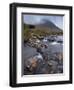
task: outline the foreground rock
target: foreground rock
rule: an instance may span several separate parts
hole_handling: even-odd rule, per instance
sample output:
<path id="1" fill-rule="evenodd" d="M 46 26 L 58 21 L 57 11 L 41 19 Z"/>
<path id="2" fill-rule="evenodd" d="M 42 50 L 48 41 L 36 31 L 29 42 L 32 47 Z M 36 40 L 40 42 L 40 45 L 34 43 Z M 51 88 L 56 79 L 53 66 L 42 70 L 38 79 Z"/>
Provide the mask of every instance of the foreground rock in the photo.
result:
<path id="1" fill-rule="evenodd" d="M 46 58 L 45 59 L 41 57 L 43 56 L 35 55 L 34 57 L 30 58 L 24 62 L 24 74 L 28 75 L 26 74 L 30 75 L 35 74 L 52 74 L 59 73 L 63 73 L 63 62 L 61 53 L 56 54 L 58 53 L 54 54 L 51 58 L 52 59 L 48 59 L 46 54 Z"/>

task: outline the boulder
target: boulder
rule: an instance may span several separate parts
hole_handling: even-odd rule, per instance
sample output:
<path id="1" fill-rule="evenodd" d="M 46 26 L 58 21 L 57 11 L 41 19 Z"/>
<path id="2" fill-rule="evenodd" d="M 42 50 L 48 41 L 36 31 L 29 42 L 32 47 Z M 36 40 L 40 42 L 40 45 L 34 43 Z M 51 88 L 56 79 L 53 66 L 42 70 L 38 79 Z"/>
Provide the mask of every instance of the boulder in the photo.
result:
<path id="1" fill-rule="evenodd" d="M 24 66 L 24 74 L 34 74 L 36 69 L 38 65 L 37 59 L 33 57 L 34 58 L 30 58 L 23 63 L 25 63 Z"/>

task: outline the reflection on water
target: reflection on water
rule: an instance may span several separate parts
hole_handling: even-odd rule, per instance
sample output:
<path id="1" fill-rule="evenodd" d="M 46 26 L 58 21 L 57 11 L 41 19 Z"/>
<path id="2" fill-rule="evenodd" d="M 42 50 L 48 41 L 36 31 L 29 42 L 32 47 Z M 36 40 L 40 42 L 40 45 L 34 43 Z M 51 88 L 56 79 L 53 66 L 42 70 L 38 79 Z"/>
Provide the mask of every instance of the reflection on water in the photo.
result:
<path id="1" fill-rule="evenodd" d="M 50 37 L 46 37 L 42 40 L 36 40 L 33 44 L 33 41 L 30 42 L 25 44 L 25 45 L 23 44 L 22 52 L 23 66 L 23 74 L 25 75 L 40 74 L 50 74 L 63 73 L 63 36 L 54 36 L 54 39 L 49 36 Z"/>

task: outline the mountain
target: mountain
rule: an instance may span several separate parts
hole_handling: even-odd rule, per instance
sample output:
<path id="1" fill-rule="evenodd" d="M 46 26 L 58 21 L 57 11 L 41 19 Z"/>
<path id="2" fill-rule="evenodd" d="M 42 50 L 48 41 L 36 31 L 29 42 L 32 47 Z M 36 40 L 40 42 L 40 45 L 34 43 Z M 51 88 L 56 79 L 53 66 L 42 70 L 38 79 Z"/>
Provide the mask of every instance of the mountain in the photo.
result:
<path id="1" fill-rule="evenodd" d="M 48 20 L 44 19 L 43 19 L 41 23 L 40 23 L 35 26 L 43 29 L 45 29 L 45 28 L 53 32 L 57 31 L 55 32 L 60 32 L 64 31 L 55 25 L 55 24 Z"/>
<path id="2" fill-rule="evenodd" d="M 53 35 L 58 34 L 56 35 L 61 34 L 63 34 L 63 30 L 56 26 L 55 24 L 48 20 L 44 19 L 39 23 L 37 24 L 32 25 L 34 24 L 24 24 L 24 30 L 26 33 L 26 29 L 30 30 L 31 32 L 39 36 L 40 34 L 40 36 L 43 35 L 41 36 L 49 35 Z M 27 30 L 27 32 L 28 32 L 28 31 Z"/>

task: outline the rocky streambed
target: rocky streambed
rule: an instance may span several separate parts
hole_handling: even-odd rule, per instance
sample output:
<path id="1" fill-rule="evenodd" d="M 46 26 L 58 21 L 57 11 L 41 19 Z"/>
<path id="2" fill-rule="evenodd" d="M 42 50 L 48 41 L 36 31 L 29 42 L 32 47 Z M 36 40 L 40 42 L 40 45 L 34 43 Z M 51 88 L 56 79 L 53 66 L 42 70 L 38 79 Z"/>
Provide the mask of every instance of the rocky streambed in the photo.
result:
<path id="1" fill-rule="evenodd" d="M 26 45 L 23 44 L 22 51 L 22 74 L 24 75 L 28 75 L 43 74 L 52 74 L 63 73 L 63 42 L 59 42 L 57 41 L 62 41 L 58 39 L 63 37 L 58 37 L 57 40 L 50 41 L 46 39 L 44 40 L 38 41 L 38 43 L 36 42 L 35 41 L 33 45 L 33 42 L 29 43 L 24 44 Z"/>

